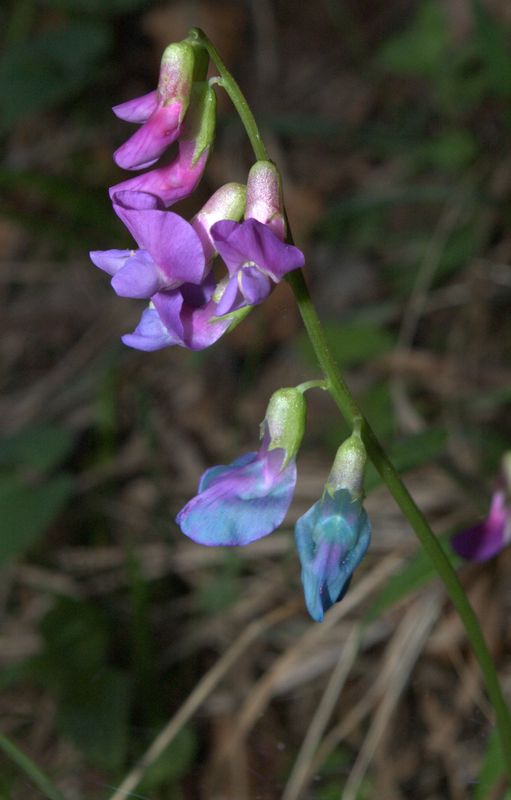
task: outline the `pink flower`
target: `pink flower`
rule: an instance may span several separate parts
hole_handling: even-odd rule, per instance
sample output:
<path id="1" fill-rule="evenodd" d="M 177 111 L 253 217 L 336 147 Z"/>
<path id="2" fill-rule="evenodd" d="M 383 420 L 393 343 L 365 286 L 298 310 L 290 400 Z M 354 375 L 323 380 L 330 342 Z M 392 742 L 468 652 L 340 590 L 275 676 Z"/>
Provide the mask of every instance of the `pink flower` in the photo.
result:
<path id="1" fill-rule="evenodd" d="M 125 169 L 142 169 L 154 164 L 164 152 L 181 134 L 181 124 L 188 108 L 193 79 L 205 80 L 206 66 L 201 62 L 202 75 L 194 76 L 197 48 L 187 41 L 170 44 L 165 50 L 162 58 L 158 86 L 156 90 L 142 96 L 115 106 L 113 110 L 117 117 L 125 121 L 138 123 L 142 126 L 122 145 L 114 152 L 114 159 L 119 166 Z"/>
<path id="2" fill-rule="evenodd" d="M 456 534 L 451 540 L 451 546 L 458 555 L 469 561 L 484 562 L 494 557 L 511 542 L 511 508 L 508 502 L 505 489 L 499 488 L 493 493 L 489 512 L 486 518 L 475 525 Z"/>

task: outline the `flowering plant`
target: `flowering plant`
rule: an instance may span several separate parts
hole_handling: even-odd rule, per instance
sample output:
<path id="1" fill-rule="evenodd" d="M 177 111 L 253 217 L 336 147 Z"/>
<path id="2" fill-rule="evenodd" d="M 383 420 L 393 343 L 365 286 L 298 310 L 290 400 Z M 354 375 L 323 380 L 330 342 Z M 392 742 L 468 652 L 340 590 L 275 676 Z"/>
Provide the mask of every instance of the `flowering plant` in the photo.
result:
<path id="1" fill-rule="evenodd" d="M 195 351 L 211 346 L 268 297 L 277 283 L 285 279 L 292 289 L 324 378 L 279 390 L 271 398 L 262 424 L 260 449 L 236 458 L 230 465 L 210 467 L 200 480 L 197 495 L 178 513 L 177 522 L 186 536 L 203 545 L 246 545 L 274 531 L 282 523 L 292 499 L 297 475 L 297 456 L 305 430 L 305 392 L 317 386 L 328 392 L 354 432 L 339 448 L 321 497 L 297 522 L 295 534 L 307 609 L 314 620 L 321 621 L 330 607 L 344 597 L 352 577 L 370 545 L 371 528 L 363 503 L 363 480 L 366 457 L 371 460 L 422 543 L 458 611 L 485 678 L 511 775 L 511 716 L 503 698 L 496 673 L 475 616 L 449 560 L 358 407 L 333 360 L 304 279 L 304 255 L 293 242 L 285 211 L 280 176 L 268 153 L 248 104 L 208 37 L 194 28 L 185 41 L 171 45 L 164 52 L 157 89 L 113 108 L 118 117 L 141 127 L 113 154 L 118 165 L 129 170 L 150 169 L 109 188 L 113 207 L 138 247 L 91 252 L 92 263 L 110 275 L 113 289 L 119 296 L 149 301 L 134 332 L 122 336 L 125 345 L 147 351 L 176 345 Z M 226 90 L 247 132 L 255 157 L 244 185 L 230 183 L 218 190 L 189 222 L 169 208 L 192 193 L 203 175 L 214 140 L 217 86 Z M 460 534 L 452 544 L 457 552 L 482 560 L 496 553 L 510 537 L 509 496 L 496 489 L 487 521 Z M 167 165 L 154 166 L 172 143 L 178 151 Z M 210 61 L 219 73 L 207 80 Z"/>

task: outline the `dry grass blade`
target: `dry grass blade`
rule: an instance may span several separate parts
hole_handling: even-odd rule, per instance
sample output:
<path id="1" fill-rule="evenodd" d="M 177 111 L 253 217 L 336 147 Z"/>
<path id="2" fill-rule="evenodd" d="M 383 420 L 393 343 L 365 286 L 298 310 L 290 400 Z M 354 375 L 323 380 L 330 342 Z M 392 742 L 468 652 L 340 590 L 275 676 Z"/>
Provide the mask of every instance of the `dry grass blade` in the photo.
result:
<path id="1" fill-rule="evenodd" d="M 341 692 L 356 659 L 360 643 L 361 625 L 355 625 L 345 644 L 342 654 L 332 673 L 317 710 L 312 719 L 308 729 L 282 797 L 282 800 L 295 800 L 299 797 L 305 780 L 309 772 L 311 760 L 315 752 L 330 718 L 334 706 Z"/>
<path id="2" fill-rule="evenodd" d="M 158 735 L 133 769 L 126 777 L 109 800 L 124 800 L 138 786 L 147 770 L 172 742 L 183 727 L 211 693 L 223 677 L 242 655 L 249 645 L 265 632 L 269 628 L 284 620 L 296 610 L 294 604 L 284 606 L 269 613 L 260 619 L 253 622 L 240 636 L 196 686 L 185 702 Z"/>
<path id="3" fill-rule="evenodd" d="M 342 800 L 355 800 L 362 781 L 375 751 L 385 732 L 415 663 L 434 624 L 441 609 L 442 597 L 439 593 L 426 595 L 421 603 L 410 608 L 403 620 L 389 647 L 383 671 L 386 679 L 381 703 L 371 725 L 342 795 Z"/>
<path id="4" fill-rule="evenodd" d="M 308 629 L 295 645 L 286 651 L 266 674 L 261 678 L 247 698 L 240 712 L 237 725 L 232 734 L 228 748 L 234 747 L 248 733 L 271 698 L 275 688 L 294 664 L 299 663 L 306 653 L 312 652 L 338 622 L 342 618 L 352 611 L 387 579 L 403 561 L 394 555 L 389 555 L 354 587 L 341 604 L 332 608 L 321 625 L 315 625 Z"/>

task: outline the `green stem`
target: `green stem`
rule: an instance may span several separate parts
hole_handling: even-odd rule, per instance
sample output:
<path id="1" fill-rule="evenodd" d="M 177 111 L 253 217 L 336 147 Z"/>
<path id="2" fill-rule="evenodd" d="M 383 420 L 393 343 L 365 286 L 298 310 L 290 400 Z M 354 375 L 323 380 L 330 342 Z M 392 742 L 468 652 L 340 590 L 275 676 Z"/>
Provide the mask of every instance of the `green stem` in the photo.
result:
<path id="1" fill-rule="evenodd" d="M 0 748 L 16 764 L 49 800 L 64 800 L 63 796 L 60 792 L 44 774 L 39 769 L 32 760 L 14 745 L 4 734 L 0 734 Z"/>
<path id="2" fill-rule="evenodd" d="M 424 516 L 416 504 L 358 406 L 343 378 L 333 358 L 301 270 L 288 273 L 287 280 L 293 291 L 308 335 L 320 366 L 326 378 L 327 388 L 345 419 L 351 424 L 359 417 L 362 437 L 369 456 L 402 512 L 411 525 L 444 584 L 447 592 L 463 623 L 469 641 L 480 666 L 488 694 L 494 710 L 507 772 L 511 780 L 511 715 L 503 695 L 493 660 L 487 646 L 479 623 L 456 573 Z M 189 35 L 200 42 L 207 50 L 222 77 L 222 84 L 237 110 L 252 145 L 257 160 L 268 160 L 268 154 L 252 113 L 238 85 L 221 60 L 216 50 L 204 33 L 198 29 L 193 29 Z"/>
<path id="3" fill-rule="evenodd" d="M 239 86 L 224 64 L 217 50 L 203 31 L 195 27 L 189 31 L 188 38 L 201 44 L 206 50 L 217 68 L 222 80 L 222 84 L 236 109 L 243 123 L 257 160 L 268 160 L 269 156 L 252 112 Z"/>

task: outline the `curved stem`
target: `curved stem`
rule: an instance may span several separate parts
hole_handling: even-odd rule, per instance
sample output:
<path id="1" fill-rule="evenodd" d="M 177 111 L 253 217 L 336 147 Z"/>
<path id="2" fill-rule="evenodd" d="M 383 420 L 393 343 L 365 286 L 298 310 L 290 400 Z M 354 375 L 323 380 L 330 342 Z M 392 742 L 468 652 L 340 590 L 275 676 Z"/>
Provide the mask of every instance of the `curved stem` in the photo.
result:
<path id="1" fill-rule="evenodd" d="M 206 50 L 217 68 L 222 80 L 222 84 L 236 109 L 243 123 L 257 160 L 269 160 L 268 153 L 251 110 L 237 83 L 225 66 L 217 50 L 207 36 L 200 28 L 195 27 L 190 30 L 188 35 L 189 39 L 199 42 Z"/>
<path id="2" fill-rule="evenodd" d="M 469 641 L 480 666 L 488 694 L 496 715 L 496 720 L 508 775 L 511 780 L 511 715 L 503 695 L 493 660 L 487 646 L 479 623 L 456 573 L 424 516 L 414 501 L 369 424 L 358 407 L 333 358 L 301 270 L 297 270 L 288 274 L 286 278 L 294 294 L 308 335 L 320 366 L 326 378 L 327 388 L 343 416 L 351 425 L 359 417 L 362 437 L 369 456 L 402 512 L 409 522 L 433 564 L 445 587 L 447 592 L 463 623 Z M 207 37 L 200 29 L 192 29 L 190 36 L 201 42 L 217 67 L 222 79 L 222 84 L 238 112 L 252 145 L 257 160 L 268 160 L 268 155 L 253 115 L 238 85 L 221 60 L 216 50 Z"/>

